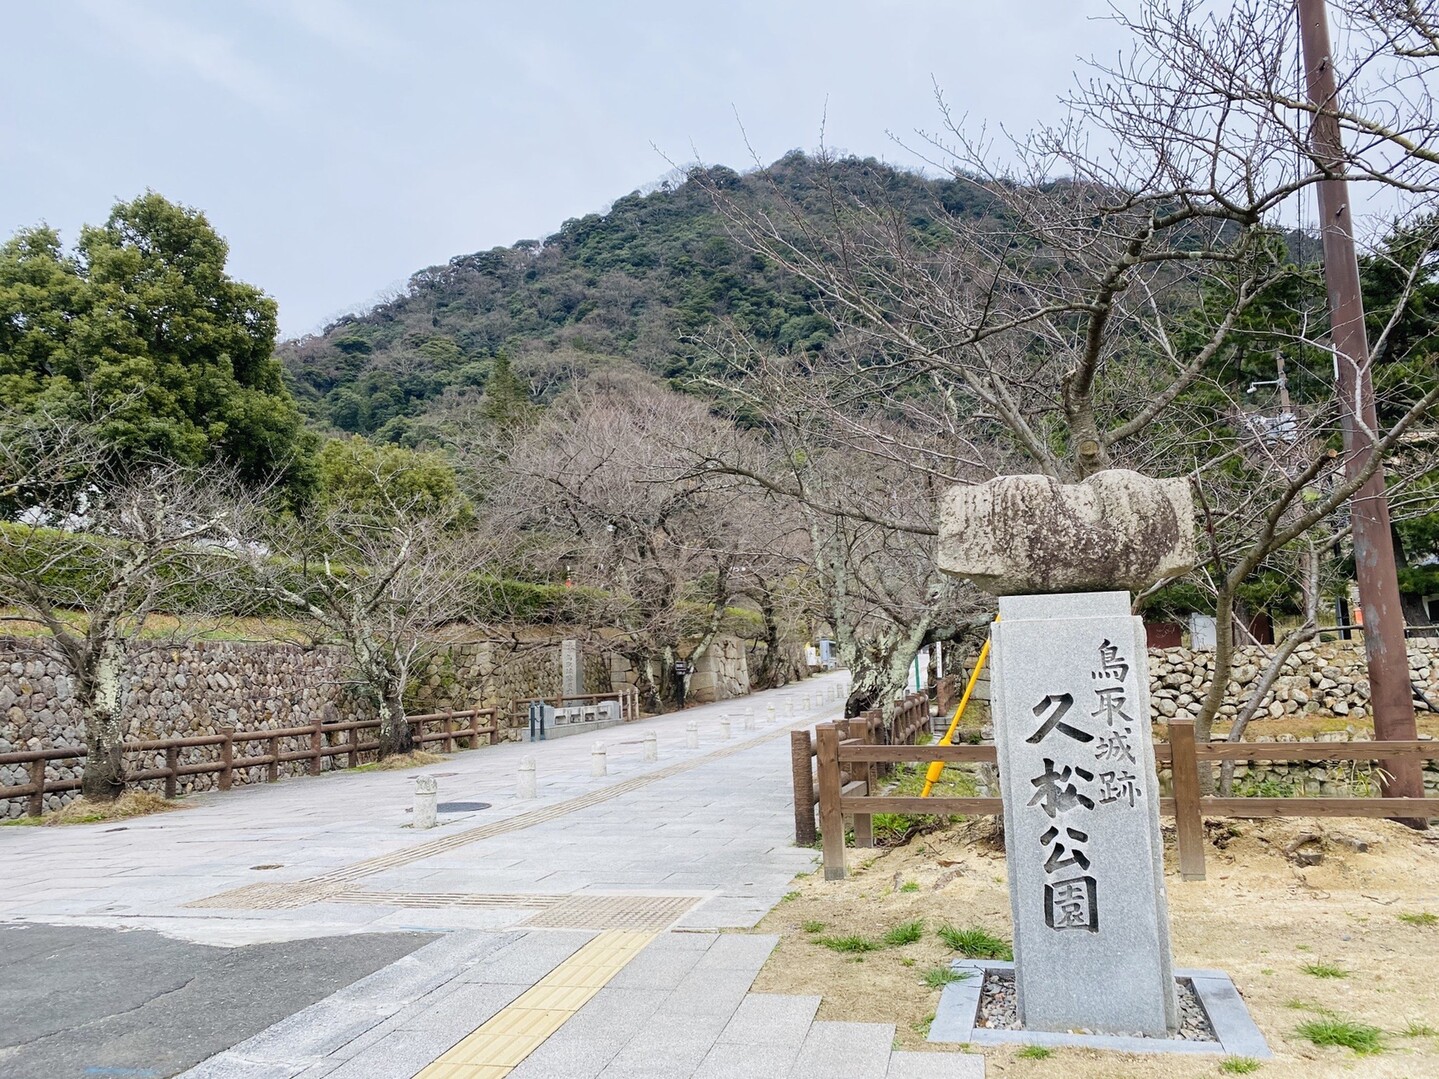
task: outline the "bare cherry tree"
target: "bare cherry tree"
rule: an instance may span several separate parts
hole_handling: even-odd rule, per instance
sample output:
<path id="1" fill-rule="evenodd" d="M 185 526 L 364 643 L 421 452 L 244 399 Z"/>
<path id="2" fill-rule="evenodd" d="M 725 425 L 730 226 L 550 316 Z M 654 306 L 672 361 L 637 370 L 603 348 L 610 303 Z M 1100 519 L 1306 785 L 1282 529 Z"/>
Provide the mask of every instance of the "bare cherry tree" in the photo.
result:
<path id="1" fill-rule="evenodd" d="M 93 443 L 80 428 L 42 416 L 0 416 L 0 486 L 11 498 L 16 517 L 0 524 L 0 621 L 39 631 L 44 647 L 67 671 L 82 718 L 87 751 L 82 778 L 82 795 L 95 800 L 113 800 L 125 790 L 123 743 L 128 730 L 123 683 L 130 647 L 157 613 L 177 613 L 176 632 L 243 603 L 243 584 L 236 575 L 236 539 L 251 528 L 256 502 L 242 490 L 232 473 L 220 467 L 190 468 L 166 462 L 117 474 L 98 464 Z"/>
<path id="2" fill-rule="evenodd" d="M 772 554 L 750 535 L 766 511 L 740 480 L 696 474 L 691 467 L 696 457 L 719 452 L 739 438 L 732 426 L 711 416 L 703 403 L 663 389 L 632 375 L 599 375 L 554 403 L 537 425 L 514 443 L 506 465 L 508 485 L 494 501 L 514 507 L 516 522 L 529 531 L 533 569 L 552 573 L 565 567 L 577 582 L 598 587 L 604 609 L 592 613 L 624 634 L 624 646 L 640 675 L 640 691 L 651 708 L 677 698 L 675 662 L 701 658 L 724 628 L 733 603 Z"/>
<path id="3" fill-rule="evenodd" d="M 381 756 L 409 752 L 414 746 L 404 703 L 410 680 L 436 629 L 489 611 L 488 594 L 495 582 L 485 572 L 503 545 L 500 532 L 477 532 L 460 502 L 436 500 L 429 491 L 407 489 L 403 471 L 381 470 L 378 458 L 371 458 L 361 500 L 339 493 L 310 519 L 283 518 L 272 522 L 263 556 L 252 558 L 259 591 L 317 626 L 320 638 L 335 641 L 346 649 L 356 681 L 377 710 Z"/>

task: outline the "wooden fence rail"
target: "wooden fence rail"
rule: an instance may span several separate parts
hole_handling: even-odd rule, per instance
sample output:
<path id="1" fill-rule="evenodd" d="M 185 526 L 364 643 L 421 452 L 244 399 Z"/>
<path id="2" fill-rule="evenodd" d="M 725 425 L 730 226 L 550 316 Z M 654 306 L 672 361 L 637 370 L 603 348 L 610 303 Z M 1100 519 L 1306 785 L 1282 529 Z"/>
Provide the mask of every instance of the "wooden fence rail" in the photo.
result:
<path id="1" fill-rule="evenodd" d="M 893 747 L 902 750 L 912 744 L 919 733 L 930 727 L 929 699 L 926 693 L 914 693 L 896 701 L 888 722 L 880 710 L 870 710 L 854 718 L 837 721 L 841 739 L 851 739 L 871 749 Z M 817 787 L 816 748 L 809 730 L 791 731 L 791 749 L 794 792 L 795 840 L 797 845 L 807 846 L 815 843 L 818 836 L 815 818 L 815 808 L 818 802 Z M 871 758 L 863 769 L 842 769 L 842 786 L 857 782 L 870 790 L 880 771 L 868 766 L 877 762 L 886 773 L 891 760 L 884 758 Z M 870 816 L 863 815 L 856 825 L 857 844 L 870 846 Z"/>
<path id="2" fill-rule="evenodd" d="M 1200 795 L 1199 762 L 1364 760 L 1381 762 L 1403 757 L 1439 760 L 1439 741 L 1290 742 L 1195 743 L 1193 721 L 1170 720 L 1170 742 L 1154 745 L 1156 762 L 1172 765 L 1175 797 L 1160 800 L 1160 813 L 1175 817 L 1181 872 L 1184 879 L 1203 879 L 1205 873 L 1203 815 L 1251 818 L 1312 816 L 1423 819 L 1439 815 L 1439 799 L 1306 797 L 1274 798 L 1225 798 Z M 826 880 L 845 876 L 845 817 L 855 818 L 856 846 L 861 846 L 859 821 L 875 813 L 954 815 L 989 815 L 1002 813 L 1001 797 L 906 797 L 874 795 L 872 787 L 863 794 L 851 793 L 842 778 L 847 765 L 852 775 L 863 767 L 879 764 L 945 762 L 996 763 L 995 745 L 877 745 L 849 735 L 833 722 L 817 725 L 814 738 L 815 780 L 809 789 L 802 789 L 810 774 L 807 760 L 802 778 L 799 766 L 800 739 L 793 740 L 797 834 L 801 823 L 800 802 L 812 794 L 818 804 Z"/>
<path id="3" fill-rule="evenodd" d="M 242 732 L 223 727 L 221 733 L 124 743 L 123 753 L 165 753 L 165 765 L 126 772 L 127 781 L 165 780 L 165 797 L 175 797 L 180 777 L 218 773 L 218 790 L 231 790 L 234 770 L 263 767 L 267 783 L 278 780 L 280 764 L 307 760 L 309 775 L 320 775 L 323 757 L 345 756 L 347 768 L 359 766 L 361 754 L 379 749 L 378 739 L 362 739 L 360 732 L 379 729 L 378 718 L 334 723 L 320 722 L 302 727 Z M 45 794 L 80 790 L 81 778 L 47 779 L 46 766 L 49 762 L 82 760 L 88 754 L 84 746 L 0 753 L 0 766 L 28 765 L 29 783 L 0 788 L 0 801 L 25 797 L 28 816 L 41 816 Z M 457 740 L 466 740 L 469 748 L 478 748 L 480 736 L 487 736 L 493 746 L 499 739 L 498 708 L 484 708 L 407 716 L 416 746 L 443 741 L 445 753 L 455 751 Z M 181 749 L 218 746 L 218 759 L 181 763 L 179 757 Z M 263 754 L 235 754 L 235 746 L 255 742 L 267 743 Z M 282 752 L 279 741 L 286 738 L 309 739 L 307 748 Z M 348 734 L 344 742 L 334 743 L 333 735 Z M 425 727 L 439 724 L 441 729 L 427 731 Z"/>

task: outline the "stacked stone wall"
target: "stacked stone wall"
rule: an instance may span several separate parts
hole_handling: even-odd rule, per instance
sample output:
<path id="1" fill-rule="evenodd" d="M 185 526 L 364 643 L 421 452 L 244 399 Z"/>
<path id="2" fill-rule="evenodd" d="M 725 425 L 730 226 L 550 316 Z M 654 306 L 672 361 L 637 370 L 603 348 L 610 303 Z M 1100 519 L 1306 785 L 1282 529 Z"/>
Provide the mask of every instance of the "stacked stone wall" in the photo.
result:
<path id="1" fill-rule="evenodd" d="M 373 716 L 373 709 L 356 697 L 346 679 L 343 654 L 339 649 L 278 643 L 196 642 L 182 646 L 146 643 L 131 645 L 121 687 L 127 741 L 210 735 L 232 726 L 238 733 L 289 728 Z M 43 640 L 0 638 L 0 753 L 84 746 L 83 721 L 70 678 Z M 264 781 L 264 767 L 243 768 L 241 757 L 268 753 L 268 743 L 259 741 L 237 744 L 233 784 Z M 81 761 L 52 761 L 46 777 L 56 781 L 80 777 Z M 215 788 L 218 775 L 181 776 L 177 788 L 183 792 Z M 127 765 L 135 770 L 166 765 L 163 751 L 148 755 L 127 754 Z M 26 766 L 0 766 L 0 787 L 28 783 Z M 215 747 L 194 747 L 179 751 L 182 764 L 216 759 Z M 308 750 L 309 735 L 279 740 L 281 752 Z M 57 808 L 77 795 L 69 792 L 46 795 L 46 811 Z M 307 772 L 308 761 L 281 763 L 281 776 Z M 0 817 L 21 815 L 22 801 L 0 802 Z M 333 757 L 321 762 L 325 770 L 335 765 Z M 151 781 L 145 786 L 162 787 L 163 781 Z"/>
<path id="2" fill-rule="evenodd" d="M 1303 644 L 1285 662 L 1276 683 L 1264 697 L 1256 720 L 1314 715 L 1335 716 L 1358 722 L 1369 716 L 1369 689 L 1363 648 L 1347 641 Z M 1214 652 L 1176 648 L 1150 651 L 1151 705 L 1156 722 L 1185 712 L 1197 715 L 1213 675 Z M 1261 680 L 1276 650 L 1265 645 L 1238 648 L 1219 715 L 1222 722 L 1236 715 Z M 1432 703 L 1439 704 L 1439 638 L 1411 639 L 1408 649 L 1411 679 Z M 1429 706 L 1419 701 L 1416 707 L 1425 712 Z"/>
<path id="3" fill-rule="evenodd" d="M 247 733 L 374 717 L 374 708 L 350 684 L 344 651 L 338 647 L 272 643 L 202 641 L 185 643 L 136 642 L 129 647 L 121 687 L 127 742 L 217 734 L 228 728 Z M 498 707 L 501 740 L 520 740 L 525 720 L 513 707 L 515 701 L 557 695 L 561 684 L 560 637 L 446 642 L 435 646 L 414 674 L 407 702 L 411 714 Z M 70 678 L 44 638 L 0 638 L 0 753 L 84 746 L 83 721 Z M 743 645 L 732 638 L 719 638 L 701 661 L 696 677 L 712 686 L 703 699 L 720 699 L 749 692 Z M 589 646 L 583 652 L 584 692 L 607 693 L 633 684 L 634 672 L 619 651 Z M 268 753 L 267 741 L 238 742 L 233 784 L 265 781 L 264 766 L 243 767 L 242 756 Z M 81 761 L 53 761 L 47 768 L 47 780 L 56 782 L 80 777 Z M 30 782 L 26 765 L 0 766 L 0 786 L 19 786 Z M 218 774 L 179 777 L 180 792 L 214 789 Z M 181 749 L 181 764 L 217 760 L 217 748 L 210 746 Z M 165 754 L 126 755 L 130 770 L 165 767 Z M 310 735 L 280 739 L 280 752 L 308 751 Z M 23 814 L 23 798 L 0 802 L 0 818 Z M 45 810 L 54 810 L 78 795 L 67 792 L 46 794 Z M 308 760 L 280 763 L 281 776 L 306 774 Z M 325 736 L 327 744 L 343 744 L 350 736 L 345 732 Z M 343 766 L 343 758 L 324 757 L 321 770 Z M 163 779 L 140 785 L 161 790 Z"/>

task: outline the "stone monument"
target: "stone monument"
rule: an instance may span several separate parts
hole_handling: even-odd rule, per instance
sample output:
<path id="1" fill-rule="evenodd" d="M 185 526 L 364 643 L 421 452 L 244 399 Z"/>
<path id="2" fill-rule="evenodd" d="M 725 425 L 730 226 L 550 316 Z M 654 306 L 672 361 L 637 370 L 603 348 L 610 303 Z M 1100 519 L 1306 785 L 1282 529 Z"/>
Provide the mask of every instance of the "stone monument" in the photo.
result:
<path id="1" fill-rule="evenodd" d="M 583 658 L 579 640 L 573 639 L 564 639 L 561 643 L 560 651 L 561 663 L 561 692 L 563 697 L 567 699 L 580 697 L 584 692 Z"/>
<path id="2" fill-rule="evenodd" d="M 1000 620 L 993 628 L 992 705 L 1014 928 L 1015 976 L 1020 1021 L 1026 1029 L 1163 1036 L 1179 1027 L 1163 872 L 1158 785 L 1151 740 L 1146 643 L 1142 620 L 1130 614 L 1130 592 L 1195 564 L 1193 508 L 1187 484 L 1113 469 L 1071 486 L 1038 476 L 1012 476 L 949 491 L 942 509 L 939 562 L 943 571 L 968 578 L 1000 597 Z"/>

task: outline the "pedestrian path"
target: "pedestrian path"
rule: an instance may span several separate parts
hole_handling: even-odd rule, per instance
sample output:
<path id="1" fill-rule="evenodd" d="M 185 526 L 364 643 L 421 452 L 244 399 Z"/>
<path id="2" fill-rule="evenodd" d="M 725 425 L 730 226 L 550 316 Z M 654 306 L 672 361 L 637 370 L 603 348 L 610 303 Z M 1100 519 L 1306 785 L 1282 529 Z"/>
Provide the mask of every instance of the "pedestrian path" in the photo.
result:
<path id="1" fill-rule="evenodd" d="M 0 876 L 0 919 L 154 930 L 185 940 L 222 946 L 366 933 L 433 933 L 436 939 L 185 1072 L 195 1079 L 488 1077 L 770 1076 L 920 1079 L 983 1076 L 979 1055 L 892 1053 L 892 1026 L 814 1021 L 820 1000 L 749 993 L 776 940 L 749 930 L 784 896 L 794 875 L 814 868 L 815 851 L 793 847 L 788 729 L 839 715 L 835 676 L 605 731 L 606 776 L 592 775 L 591 738 L 499 746 L 465 753 L 412 773 L 339 774 L 196 797 L 197 808 L 110 827 L 6 830 L 0 842 L 8 872 Z M 488 808 L 441 812 L 441 827 L 420 834 L 407 827 L 415 774 L 437 775 L 442 803 L 484 803 Z M 536 758 L 538 799 L 516 797 L 516 775 L 523 756 Z M 657 734 L 658 760 L 644 759 L 643 735 Z M 686 744 L 691 720 L 701 728 L 697 747 Z"/>

